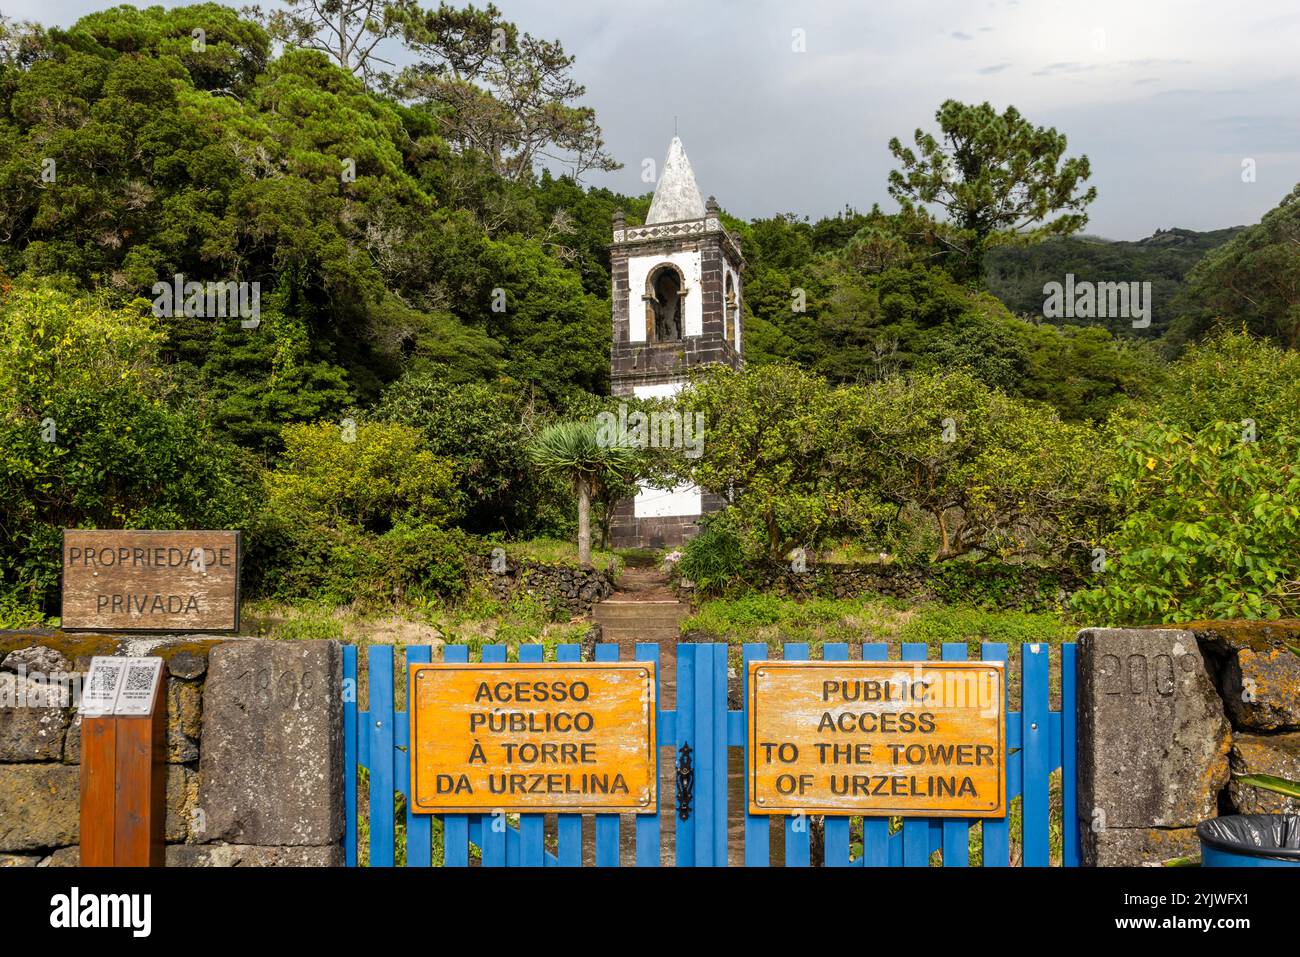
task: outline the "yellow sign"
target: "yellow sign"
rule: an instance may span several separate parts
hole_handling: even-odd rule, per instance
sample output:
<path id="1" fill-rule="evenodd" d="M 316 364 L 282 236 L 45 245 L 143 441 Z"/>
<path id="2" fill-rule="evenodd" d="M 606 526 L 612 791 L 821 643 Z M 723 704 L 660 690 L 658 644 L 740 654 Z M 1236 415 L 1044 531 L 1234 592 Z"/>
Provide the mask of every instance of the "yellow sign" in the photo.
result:
<path id="1" fill-rule="evenodd" d="M 808 662 L 756 661 L 749 664 L 749 810 L 751 814 L 827 813 L 837 815 L 955 817 L 1002 817 L 1006 812 L 1004 670 L 1001 662 Z"/>
<path id="2" fill-rule="evenodd" d="M 410 728 L 413 811 L 428 813 L 491 813 L 498 811 L 581 813 L 653 812 L 657 807 L 655 665 L 647 662 L 571 664 L 535 663 L 482 664 L 472 663 L 419 664 L 410 666 Z"/>

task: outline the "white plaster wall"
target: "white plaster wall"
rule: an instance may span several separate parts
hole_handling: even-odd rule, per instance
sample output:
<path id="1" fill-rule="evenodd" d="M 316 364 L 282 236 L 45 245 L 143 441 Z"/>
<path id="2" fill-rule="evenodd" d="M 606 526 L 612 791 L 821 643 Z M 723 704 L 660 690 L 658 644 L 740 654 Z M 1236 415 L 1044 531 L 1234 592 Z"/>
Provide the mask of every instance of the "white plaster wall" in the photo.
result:
<path id="1" fill-rule="evenodd" d="M 657 399 L 674 397 L 686 383 L 680 381 L 658 384 L 633 386 L 633 395 L 637 398 L 652 398 Z"/>
<path id="2" fill-rule="evenodd" d="M 636 518 L 680 516 L 699 516 L 702 512 L 702 501 L 700 489 L 693 485 L 684 485 L 667 491 L 642 484 L 634 499 L 634 514 Z"/>
<path id="3" fill-rule="evenodd" d="M 641 483 L 634 499 L 634 514 L 636 518 L 680 516 L 699 516 L 702 512 L 701 492 L 698 487 L 692 484 L 683 485 L 667 491 Z M 633 393 L 636 398 L 670 398 L 678 393 L 686 383 L 674 382 L 660 384 L 635 386 Z"/>
<path id="4" fill-rule="evenodd" d="M 680 251 L 667 256 L 630 257 L 628 266 L 629 274 L 629 342 L 645 342 L 645 303 L 643 297 L 646 293 L 646 282 L 650 273 L 661 264 L 670 263 L 679 268 L 685 280 L 684 321 L 684 336 L 700 336 L 702 331 L 701 257 L 698 251 Z"/>

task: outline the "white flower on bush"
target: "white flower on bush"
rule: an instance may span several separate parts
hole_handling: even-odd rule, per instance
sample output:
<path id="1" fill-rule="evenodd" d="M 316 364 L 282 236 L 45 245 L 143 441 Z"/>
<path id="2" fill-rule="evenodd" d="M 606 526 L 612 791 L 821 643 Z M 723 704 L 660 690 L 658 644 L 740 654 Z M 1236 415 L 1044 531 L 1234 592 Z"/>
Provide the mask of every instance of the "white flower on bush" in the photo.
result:
<path id="1" fill-rule="evenodd" d="M 683 557 L 683 553 L 679 550 L 675 550 L 664 556 L 662 563 L 665 570 L 670 570 Z"/>

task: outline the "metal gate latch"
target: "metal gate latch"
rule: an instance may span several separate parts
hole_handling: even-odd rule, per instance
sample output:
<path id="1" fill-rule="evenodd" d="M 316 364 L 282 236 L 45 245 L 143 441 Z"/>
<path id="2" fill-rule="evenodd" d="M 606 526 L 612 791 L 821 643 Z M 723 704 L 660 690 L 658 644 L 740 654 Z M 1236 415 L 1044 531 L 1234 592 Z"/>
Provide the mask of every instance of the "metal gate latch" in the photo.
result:
<path id="1" fill-rule="evenodd" d="M 691 814 L 691 804 L 693 796 L 694 772 L 692 757 L 692 750 L 689 744 L 683 744 L 678 753 L 676 776 L 677 804 L 677 813 L 680 820 L 685 821 L 689 819 Z"/>

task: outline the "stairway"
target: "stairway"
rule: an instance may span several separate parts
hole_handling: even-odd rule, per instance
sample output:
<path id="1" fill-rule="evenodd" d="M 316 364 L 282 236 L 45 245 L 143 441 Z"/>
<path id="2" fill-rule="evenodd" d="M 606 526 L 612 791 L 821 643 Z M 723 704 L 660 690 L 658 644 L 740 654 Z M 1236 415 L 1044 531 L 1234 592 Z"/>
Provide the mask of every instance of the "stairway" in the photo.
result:
<path id="1" fill-rule="evenodd" d="M 633 567 L 624 568 L 613 595 L 593 607 L 593 621 L 601 625 L 601 642 L 619 644 L 619 660 L 634 660 L 636 643 L 653 642 L 659 644 L 658 693 L 661 710 L 672 710 L 675 706 L 676 672 L 676 650 L 681 620 L 691 613 L 690 605 L 677 600 L 668 586 L 667 576 L 658 567 Z M 662 863 L 672 864 L 676 818 L 675 749 L 661 744 L 659 790 Z M 635 861 L 634 816 L 624 815 L 620 835 L 622 863 L 631 864 Z M 594 859 L 594 834 L 591 846 L 583 851 Z M 589 840 L 584 832 L 584 845 Z"/>
<path id="2" fill-rule="evenodd" d="M 690 614 L 690 606 L 677 600 L 669 588 L 667 576 L 657 568 L 633 567 L 624 569 L 613 595 L 593 607 L 593 621 L 601 625 L 601 641 L 620 645 L 620 660 L 633 660 L 635 653 L 635 644 L 643 642 L 654 642 L 660 645 L 659 692 L 662 707 L 671 708 L 675 701 L 675 677 L 676 649 L 681 620 Z"/>

